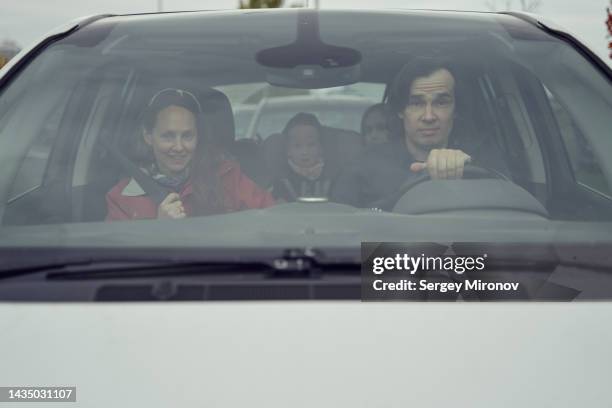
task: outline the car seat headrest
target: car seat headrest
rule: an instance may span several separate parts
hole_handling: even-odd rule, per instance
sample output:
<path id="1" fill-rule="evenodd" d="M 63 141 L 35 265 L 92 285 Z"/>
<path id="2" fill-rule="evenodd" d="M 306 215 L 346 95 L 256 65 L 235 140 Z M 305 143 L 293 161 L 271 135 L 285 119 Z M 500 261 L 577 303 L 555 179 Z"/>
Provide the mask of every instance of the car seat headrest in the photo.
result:
<path id="1" fill-rule="evenodd" d="M 235 127 L 233 114 L 231 104 L 227 96 L 220 91 L 210 88 L 200 92 L 199 99 L 202 107 L 204 119 L 210 122 L 212 133 L 212 141 L 219 146 L 226 149 L 230 150 L 235 138 Z"/>

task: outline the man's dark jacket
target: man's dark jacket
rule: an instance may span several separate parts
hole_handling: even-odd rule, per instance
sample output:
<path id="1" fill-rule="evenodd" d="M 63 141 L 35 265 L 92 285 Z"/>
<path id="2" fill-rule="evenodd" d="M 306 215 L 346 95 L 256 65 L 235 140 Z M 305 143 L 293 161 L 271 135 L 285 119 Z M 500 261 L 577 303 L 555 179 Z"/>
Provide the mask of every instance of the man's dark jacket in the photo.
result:
<path id="1" fill-rule="evenodd" d="M 419 177 L 420 173 L 415 173 L 410 170 L 410 165 L 416 161 L 407 149 L 403 139 L 396 138 L 393 142 L 371 147 L 362 153 L 359 158 L 346 167 L 337 178 L 332 188 L 331 197 L 332 201 L 351 205 L 357 207 L 374 207 L 379 200 L 388 197 L 397 192 L 399 188 L 413 178 Z M 447 148 L 460 149 L 472 157 L 472 164 L 496 170 L 508 174 L 497 149 L 486 148 L 482 147 L 473 151 L 467 148 L 451 144 Z"/>

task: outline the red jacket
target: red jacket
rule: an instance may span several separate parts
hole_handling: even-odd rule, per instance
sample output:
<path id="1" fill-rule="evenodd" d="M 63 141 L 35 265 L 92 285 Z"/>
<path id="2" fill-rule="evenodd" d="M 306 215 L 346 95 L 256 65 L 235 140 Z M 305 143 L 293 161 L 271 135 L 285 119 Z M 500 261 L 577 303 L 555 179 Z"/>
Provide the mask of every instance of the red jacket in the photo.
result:
<path id="1" fill-rule="evenodd" d="M 242 173 L 237 162 L 225 160 L 220 164 L 219 175 L 224 193 L 225 211 L 232 212 L 249 209 L 269 207 L 275 203 L 271 194 L 257 186 L 253 181 Z M 108 213 L 106 219 L 110 221 L 117 220 L 146 219 L 157 219 L 157 207 L 153 200 L 147 195 L 134 179 L 127 178 L 122 180 L 109 191 L 106 196 Z M 187 216 L 193 215 L 193 186 L 189 180 L 179 193 L 182 202 Z"/>

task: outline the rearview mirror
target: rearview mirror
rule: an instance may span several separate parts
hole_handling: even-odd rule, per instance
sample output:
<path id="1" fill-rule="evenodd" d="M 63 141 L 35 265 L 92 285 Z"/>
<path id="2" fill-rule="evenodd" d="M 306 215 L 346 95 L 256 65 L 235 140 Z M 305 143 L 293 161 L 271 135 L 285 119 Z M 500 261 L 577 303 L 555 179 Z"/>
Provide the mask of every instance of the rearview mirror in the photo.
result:
<path id="1" fill-rule="evenodd" d="M 296 41 L 288 45 L 261 50 L 256 55 L 256 61 L 265 68 L 268 82 L 272 85 L 285 87 L 313 89 L 349 85 L 359 81 L 361 72 L 360 64 L 362 57 L 360 52 L 352 48 L 332 45 L 324 43 L 320 37 L 317 12 L 311 10 L 303 10 L 298 17 L 298 29 Z"/>
<path id="2" fill-rule="evenodd" d="M 333 87 L 353 84 L 359 81 L 361 71 L 359 65 L 349 67 L 331 68 L 323 68 L 319 66 L 309 65 L 301 65 L 294 68 L 266 68 L 266 81 L 272 85 L 291 88 L 312 89 L 328 88 Z"/>

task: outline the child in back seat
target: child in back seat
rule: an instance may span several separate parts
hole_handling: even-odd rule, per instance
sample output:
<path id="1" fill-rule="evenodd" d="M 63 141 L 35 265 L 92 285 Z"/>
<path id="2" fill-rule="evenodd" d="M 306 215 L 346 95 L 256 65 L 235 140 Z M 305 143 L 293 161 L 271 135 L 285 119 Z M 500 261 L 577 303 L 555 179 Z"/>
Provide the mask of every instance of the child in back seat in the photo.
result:
<path id="1" fill-rule="evenodd" d="M 283 136 L 285 160 L 282 167 L 273 184 L 272 193 L 277 199 L 288 201 L 295 201 L 301 197 L 318 197 L 327 198 L 333 180 L 337 173 L 336 169 L 326 161 L 321 142 L 322 126 L 315 115 L 307 113 L 299 113 L 290 119 L 283 131 Z"/>

